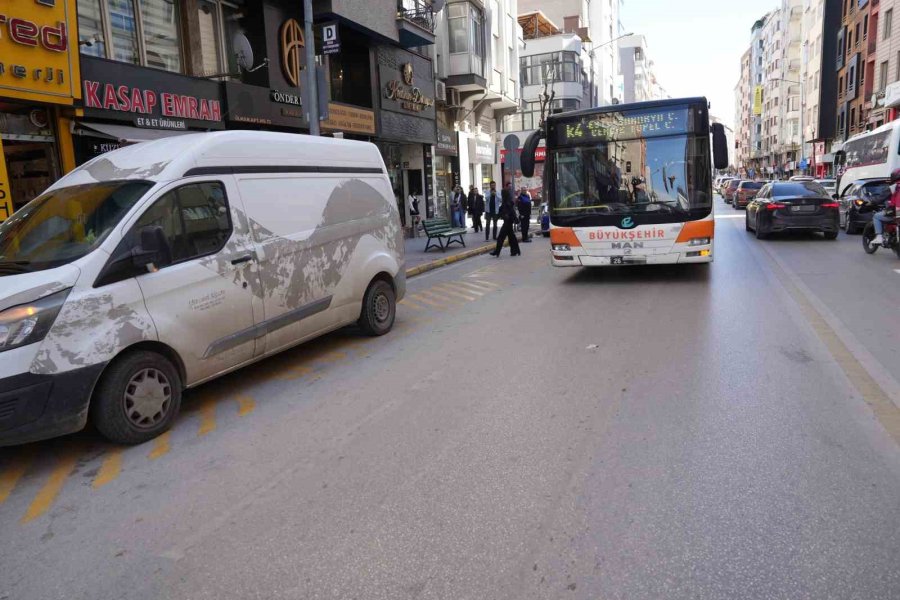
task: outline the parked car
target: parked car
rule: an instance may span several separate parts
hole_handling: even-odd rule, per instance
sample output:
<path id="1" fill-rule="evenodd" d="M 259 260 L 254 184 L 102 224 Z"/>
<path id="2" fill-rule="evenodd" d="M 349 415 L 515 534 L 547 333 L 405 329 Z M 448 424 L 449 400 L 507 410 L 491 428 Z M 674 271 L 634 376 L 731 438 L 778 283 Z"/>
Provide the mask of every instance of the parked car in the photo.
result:
<path id="1" fill-rule="evenodd" d="M 839 199 L 840 225 L 848 234 L 860 233 L 867 223 L 871 222 L 873 213 L 870 207 L 860 210 L 867 202 L 877 205 L 884 204 L 891 195 L 890 180 L 877 178 L 857 180 L 848 185 Z"/>
<path id="2" fill-rule="evenodd" d="M 824 187 L 828 193 L 832 195 L 836 193 L 836 180 L 832 178 L 824 178 L 822 179 L 816 179 L 815 181 Z"/>
<path id="3" fill-rule="evenodd" d="M 550 226 L 549 207 L 548 203 L 542 203 L 539 210 L 540 229 L 541 233 L 545 237 L 549 237 L 550 233 Z"/>
<path id="4" fill-rule="evenodd" d="M 723 195 L 724 201 L 729 204 L 731 204 L 737 189 L 742 180 L 738 179 L 732 179 L 725 188 Z"/>
<path id="5" fill-rule="evenodd" d="M 133 444 L 147 441 L 170 428 L 180 408 L 182 391 L 336 329 L 355 323 L 369 336 L 390 332 L 405 285 L 403 233 L 390 181 L 379 149 L 371 143 L 271 132 L 225 131 L 170 137 L 113 150 L 75 169 L 0 225 L 0 404 L 5 412 L 0 427 L 0 446 L 28 442 L 78 431 L 90 420 L 102 435 L 117 443 Z"/>
<path id="6" fill-rule="evenodd" d="M 755 198 L 760 189 L 764 186 L 764 182 L 754 181 L 742 181 L 739 185 L 734 195 L 732 204 L 736 211 L 746 207 L 753 198 Z"/>
<path id="7" fill-rule="evenodd" d="M 728 184 L 733 180 L 737 178 L 733 177 L 726 177 L 720 182 L 717 188 L 718 193 L 723 197 Z"/>
<path id="8" fill-rule="evenodd" d="M 813 231 L 823 233 L 826 239 L 836 239 L 839 229 L 839 203 L 830 197 L 822 186 L 813 181 L 799 181 L 795 182 L 776 182 L 765 185 L 747 207 L 745 218 L 746 231 L 753 231 L 758 239 L 763 239 L 772 233 L 787 231 Z"/>

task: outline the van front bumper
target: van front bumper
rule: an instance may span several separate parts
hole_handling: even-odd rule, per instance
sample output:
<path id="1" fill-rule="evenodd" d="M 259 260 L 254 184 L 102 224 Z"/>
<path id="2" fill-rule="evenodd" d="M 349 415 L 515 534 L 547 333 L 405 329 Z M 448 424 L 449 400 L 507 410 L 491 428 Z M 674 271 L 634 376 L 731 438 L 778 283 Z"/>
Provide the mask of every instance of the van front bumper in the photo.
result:
<path id="1" fill-rule="evenodd" d="M 81 430 L 86 425 L 91 394 L 106 364 L 99 364 L 80 369 L 52 375 L 25 373 L 0 379 L 0 447 L 26 443 L 54 437 Z"/>

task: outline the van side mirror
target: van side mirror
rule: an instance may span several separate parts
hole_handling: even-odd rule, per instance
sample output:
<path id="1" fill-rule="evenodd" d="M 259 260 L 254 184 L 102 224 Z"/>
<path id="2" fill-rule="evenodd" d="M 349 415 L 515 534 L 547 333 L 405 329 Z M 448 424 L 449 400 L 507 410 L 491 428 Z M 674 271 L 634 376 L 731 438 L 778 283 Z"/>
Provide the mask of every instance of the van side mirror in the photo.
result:
<path id="1" fill-rule="evenodd" d="M 521 153 L 520 163 L 522 175 L 528 178 L 533 177 L 535 168 L 536 157 L 536 151 L 543 135 L 542 130 L 538 129 L 527 137 Z"/>
<path id="2" fill-rule="evenodd" d="M 134 266 L 138 268 L 146 268 L 152 272 L 172 263 L 171 250 L 162 228 L 158 226 L 146 226 L 140 230 L 140 246 L 132 250 L 131 259 Z"/>
<path id="3" fill-rule="evenodd" d="M 713 144 L 714 166 L 717 169 L 725 169 L 729 167 L 728 154 L 728 143 L 724 128 L 721 123 L 713 123 L 711 126 L 712 140 Z"/>

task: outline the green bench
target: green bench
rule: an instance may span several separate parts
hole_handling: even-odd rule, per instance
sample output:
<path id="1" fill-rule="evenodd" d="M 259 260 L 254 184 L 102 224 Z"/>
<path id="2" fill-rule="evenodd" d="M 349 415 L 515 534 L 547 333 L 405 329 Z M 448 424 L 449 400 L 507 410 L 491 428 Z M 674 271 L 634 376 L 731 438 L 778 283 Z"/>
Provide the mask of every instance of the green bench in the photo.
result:
<path id="1" fill-rule="evenodd" d="M 444 252 L 452 243 L 458 243 L 465 248 L 465 242 L 463 236 L 467 230 L 466 228 L 454 228 L 447 219 L 439 218 L 423 220 L 423 228 L 428 238 L 425 250 L 426 253 L 432 247 L 439 248 Z M 433 240 L 437 240 L 436 244 Z"/>

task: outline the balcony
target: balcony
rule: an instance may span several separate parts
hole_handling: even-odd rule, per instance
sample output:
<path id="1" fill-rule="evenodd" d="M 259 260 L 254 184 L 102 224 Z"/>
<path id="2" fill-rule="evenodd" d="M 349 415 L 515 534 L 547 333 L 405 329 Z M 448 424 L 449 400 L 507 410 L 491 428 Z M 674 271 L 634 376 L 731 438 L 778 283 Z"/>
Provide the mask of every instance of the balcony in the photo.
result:
<path id="1" fill-rule="evenodd" d="M 400 44 L 406 48 L 433 45 L 435 41 L 435 18 L 433 9 L 429 2 L 427 6 L 424 0 L 398 0 L 397 24 Z"/>

